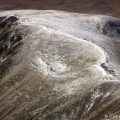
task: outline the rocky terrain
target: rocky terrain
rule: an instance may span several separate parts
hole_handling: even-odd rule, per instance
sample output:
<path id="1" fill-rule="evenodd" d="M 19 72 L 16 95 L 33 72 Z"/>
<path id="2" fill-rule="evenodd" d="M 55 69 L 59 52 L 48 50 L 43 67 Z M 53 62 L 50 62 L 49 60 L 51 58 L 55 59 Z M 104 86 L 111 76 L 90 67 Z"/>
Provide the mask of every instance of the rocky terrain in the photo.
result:
<path id="1" fill-rule="evenodd" d="M 0 13 L 0 120 L 120 120 L 120 100 L 119 96 L 120 92 L 120 44 L 120 20 L 112 17 L 100 15 L 92 15 L 58 11 L 46 10 L 16 10 L 11 11 L 5 11 Z"/>

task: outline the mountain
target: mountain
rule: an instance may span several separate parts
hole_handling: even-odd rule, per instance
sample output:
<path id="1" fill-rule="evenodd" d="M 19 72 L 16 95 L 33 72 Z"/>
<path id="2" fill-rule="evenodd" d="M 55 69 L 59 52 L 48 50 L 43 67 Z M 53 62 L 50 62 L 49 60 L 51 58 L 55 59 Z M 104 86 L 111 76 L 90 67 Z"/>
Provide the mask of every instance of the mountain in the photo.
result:
<path id="1" fill-rule="evenodd" d="M 113 120 L 119 120 L 120 116 L 120 96 L 119 98 L 120 90 L 120 51 L 120 20 L 112 17 L 101 15 L 84 14 L 50 10 L 15 10 L 11 11 L 5 11 L 0 13 L 0 120 L 104 120 L 108 119 Z"/>

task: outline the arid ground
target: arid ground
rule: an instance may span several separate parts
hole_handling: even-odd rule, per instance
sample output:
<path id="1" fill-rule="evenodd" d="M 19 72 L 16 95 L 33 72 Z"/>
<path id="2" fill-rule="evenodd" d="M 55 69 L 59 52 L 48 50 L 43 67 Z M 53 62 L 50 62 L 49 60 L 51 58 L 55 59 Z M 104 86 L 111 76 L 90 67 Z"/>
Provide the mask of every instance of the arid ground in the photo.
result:
<path id="1" fill-rule="evenodd" d="M 0 10 L 8 10 L 25 9 L 29 9 L 46 10 L 59 10 L 75 12 L 82 13 L 99 14 L 109 15 L 117 17 L 120 17 L 120 0 L 0 0 Z"/>

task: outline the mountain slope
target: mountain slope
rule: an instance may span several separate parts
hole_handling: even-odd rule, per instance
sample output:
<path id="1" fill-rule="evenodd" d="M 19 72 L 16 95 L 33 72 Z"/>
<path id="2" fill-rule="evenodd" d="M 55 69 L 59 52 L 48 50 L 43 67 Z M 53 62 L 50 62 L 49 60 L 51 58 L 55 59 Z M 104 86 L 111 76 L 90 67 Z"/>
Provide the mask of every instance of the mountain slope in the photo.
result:
<path id="1" fill-rule="evenodd" d="M 120 92 L 120 77 L 119 70 L 120 72 L 119 53 L 120 49 L 119 45 L 120 33 L 120 21 L 119 19 L 107 16 L 82 14 L 57 11 L 22 10 L 14 11 L 1 12 L 0 25 L 0 120 L 101 120 L 119 118 L 120 102 L 119 96 Z"/>

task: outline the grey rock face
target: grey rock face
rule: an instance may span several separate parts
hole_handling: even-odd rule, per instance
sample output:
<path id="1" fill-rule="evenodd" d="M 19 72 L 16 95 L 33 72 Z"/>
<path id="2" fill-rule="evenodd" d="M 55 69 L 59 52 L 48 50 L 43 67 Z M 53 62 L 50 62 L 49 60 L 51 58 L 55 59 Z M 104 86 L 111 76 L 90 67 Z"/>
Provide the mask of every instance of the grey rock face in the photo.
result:
<path id="1" fill-rule="evenodd" d="M 119 42 L 120 36 L 120 23 L 119 19 L 106 16 L 91 15 L 87 15 L 75 13 L 70 13 L 58 11 L 39 11 L 30 10 L 26 11 L 11 11 L 1 12 L 0 16 L 0 120 L 108 120 L 106 119 L 115 120 L 120 120 L 120 101 L 119 97 L 120 89 L 119 71 L 120 69 L 119 56 L 120 47 Z"/>

